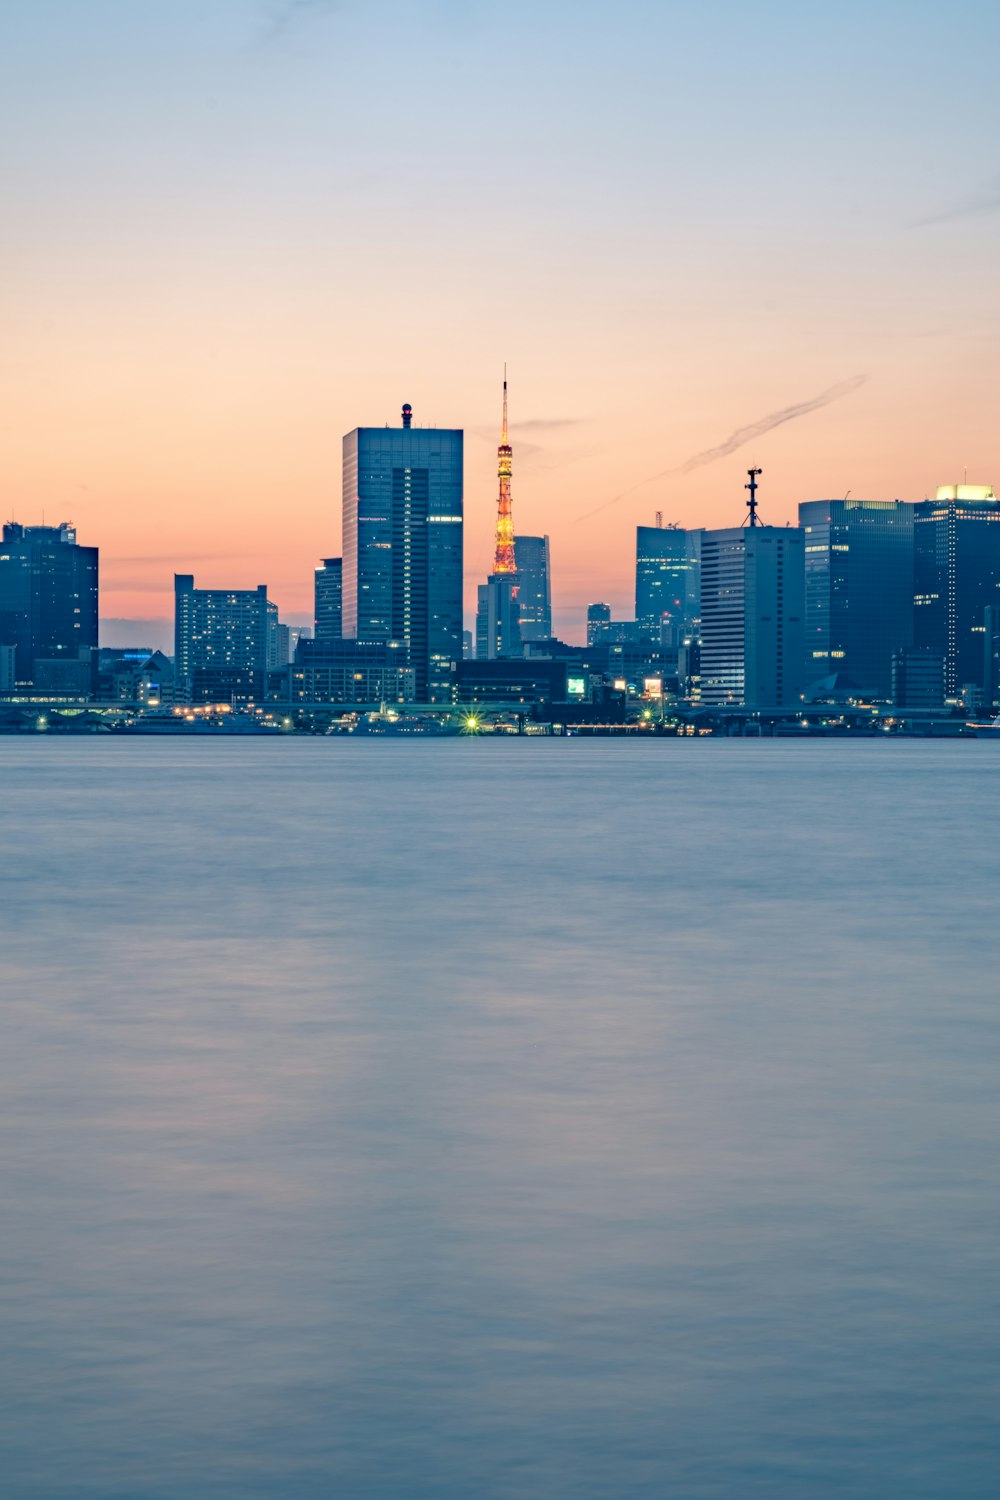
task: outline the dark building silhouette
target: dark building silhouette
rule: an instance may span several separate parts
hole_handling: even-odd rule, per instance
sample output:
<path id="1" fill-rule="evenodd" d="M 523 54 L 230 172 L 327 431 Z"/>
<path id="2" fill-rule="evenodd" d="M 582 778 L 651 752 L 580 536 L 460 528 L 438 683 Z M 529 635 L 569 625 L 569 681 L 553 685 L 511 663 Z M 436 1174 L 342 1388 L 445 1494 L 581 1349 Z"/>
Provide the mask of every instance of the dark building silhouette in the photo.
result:
<path id="1" fill-rule="evenodd" d="M 0 559 L 0 645 L 14 646 L 14 678 L 18 683 L 33 683 L 38 676 L 51 681 L 69 674 L 85 688 L 89 678 L 91 657 L 98 644 L 98 548 L 78 545 L 75 530 L 68 522 L 55 526 L 25 526 L 12 522 L 4 525 Z"/>
<path id="2" fill-rule="evenodd" d="M 870 501 L 849 499 L 808 501 L 799 505 L 799 521 L 805 537 L 805 652 L 804 679 L 807 684 L 841 673 L 857 685 L 860 693 L 888 700 L 892 695 L 892 655 L 910 645 L 913 639 L 914 505 L 898 501 Z"/>
<path id="3" fill-rule="evenodd" d="M 550 561 L 549 536 L 518 536 L 514 541 L 516 571 L 519 579 L 518 598 L 520 637 L 522 641 L 546 639 L 552 636 Z"/>
<path id="4" fill-rule="evenodd" d="M 984 665 L 983 611 L 1000 602 L 1000 502 L 989 487 L 972 485 L 940 486 L 935 499 L 918 503 L 915 508 L 914 644 L 940 653 L 944 660 L 945 692 L 950 697 L 968 684 L 983 685 Z"/>
<path id="5" fill-rule="evenodd" d="M 984 611 L 984 656 L 983 679 L 983 700 L 986 707 L 1000 707 L 1000 598 L 996 604 L 988 606 Z"/>
<path id="6" fill-rule="evenodd" d="M 611 606 L 602 602 L 595 602 L 588 605 L 586 617 L 587 629 L 587 645 L 593 645 L 598 641 L 606 638 L 608 632 L 606 628 L 610 625 L 612 613 Z"/>
<path id="7" fill-rule="evenodd" d="M 343 564 L 341 557 L 325 559 L 315 571 L 314 598 L 314 621 L 315 639 L 319 642 L 330 642 L 340 640 L 342 635 Z"/>
<path id="8" fill-rule="evenodd" d="M 677 646 L 695 630 L 700 608 L 701 531 L 691 531 L 673 526 L 640 526 L 636 530 L 635 615 L 642 634 L 671 646 Z"/>
<path id="9" fill-rule="evenodd" d="M 522 656 L 522 638 L 520 628 L 519 577 L 518 573 L 492 573 L 484 584 L 478 585 L 476 625 L 476 660 L 483 661 Z"/>
<path id="10" fill-rule="evenodd" d="M 944 662 L 940 652 L 912 646 L 893 653 L 891 664 L 891 695 L 893 703 L 900 708 L 941 709 L 944 701 Z"/>
<path id="11" fill-rule="evenodd" d="M 417 701 L 449 703 L 453 668 L 462 659 L 463 509 L 463 434 L 460 429 L 412 428 L 412 412 L 406 405 L 401 428 L 356 428 L 343 439 L 343 637 L 363 642 L 394 643 L 406 651 L 407 664 L 413 669 Z"/>

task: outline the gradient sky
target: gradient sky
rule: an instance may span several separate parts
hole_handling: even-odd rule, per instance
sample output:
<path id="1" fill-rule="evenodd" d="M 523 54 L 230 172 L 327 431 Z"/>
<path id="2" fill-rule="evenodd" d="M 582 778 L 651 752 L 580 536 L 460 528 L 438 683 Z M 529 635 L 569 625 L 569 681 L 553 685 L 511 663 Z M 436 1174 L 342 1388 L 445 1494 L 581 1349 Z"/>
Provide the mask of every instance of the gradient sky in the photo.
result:
<path id="1" fill-rule="evenodd" d="M 578 639 L 587 600 L 602 599 L 631 614 L 635 522 L 738 524 L 747 464 L 761 464 L 764 520 L 793 520 L 798 500 L 834 495 L 917 500 L 945 481 L 997 482 L 1000 189 L 996 79 L 1000 16 L 995 0 L 676 4 L 671 0 L 411 0 L 1 0 L 0 125 L 5 223 L 0 280 L 3 513 L 29 523 L 69 518 L 102 552 L 102 615 L 112 621 L 106 639 L 156 643 L 172 613 L 172 572 L 192 571 L 201 586 L 267 585 L 288 620 L 310 617 L 314 562 L 340 550 L 340 437 L 353 426 L 397 421 L 401 402 L 412 401 L 416 422 L 466 428 L 466 561 L 470 599 L 491 558 L 502 363 L 510 367 L 515 528 L 551 534 L 557 631 Z M 688 473 L 670 473 L 740 429 L 863 375 L 850 393 Z"/>

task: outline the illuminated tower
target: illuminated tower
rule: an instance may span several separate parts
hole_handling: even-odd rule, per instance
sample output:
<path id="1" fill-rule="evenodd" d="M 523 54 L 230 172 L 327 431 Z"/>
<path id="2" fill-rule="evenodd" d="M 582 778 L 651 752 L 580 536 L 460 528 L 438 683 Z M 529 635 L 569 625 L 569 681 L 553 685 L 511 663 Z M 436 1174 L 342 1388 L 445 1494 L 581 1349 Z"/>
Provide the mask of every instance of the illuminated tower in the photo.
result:
<path id="1" fill-rule="evenodd" d="M 498 469 L 499 487 L 494 574 L 516 574 L 516 566 L 511 501 L 512 449 L 508 440 L 507 390 L 506 368 L 505 364 L 503 388 L 503 415 L 501 440 L 498 450 Z"/>

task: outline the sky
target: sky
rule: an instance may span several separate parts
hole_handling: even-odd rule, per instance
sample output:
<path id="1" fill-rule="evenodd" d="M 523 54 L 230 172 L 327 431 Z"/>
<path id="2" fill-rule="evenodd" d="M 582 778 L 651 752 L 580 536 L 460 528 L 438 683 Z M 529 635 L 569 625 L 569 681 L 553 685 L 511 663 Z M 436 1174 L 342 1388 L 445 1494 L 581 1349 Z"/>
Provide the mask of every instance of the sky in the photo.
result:
<path id="1" fill-rule="evenodd" d="M 580 640 L 587 601 L 607 600 L 620 618 L 632 615 L 635 524 L 663 518 L 687 526 L 740 524 L 747 466 L 760 465 L 762 519 L 784 525 L 802 499 L 838 496 L 916 500 L 955 480 L 998 483 L 1000 156 L 996 81 L 1000 11 L 994 0 L 790 2 L 783 0 L 577 0 L 0 0 L 0 179 L 6 216 L 0 244 L 0 478 L 5 518 L 76 522 L 81 542 L 100 545 L 105 643 L 165 644 L 170 639 L 173 572 L 193 572 L 199 587 L 267 586 L 287 621 L 309 620 L 315 563 L 340 551 L 341 435 L 356 426 L 395 422 L 409 400 L 416 424 L 464 427 L 467 607 L 492 557 L 502 368 L 509 365 L 515 530 L 551 536 L 556 633 Z"/>

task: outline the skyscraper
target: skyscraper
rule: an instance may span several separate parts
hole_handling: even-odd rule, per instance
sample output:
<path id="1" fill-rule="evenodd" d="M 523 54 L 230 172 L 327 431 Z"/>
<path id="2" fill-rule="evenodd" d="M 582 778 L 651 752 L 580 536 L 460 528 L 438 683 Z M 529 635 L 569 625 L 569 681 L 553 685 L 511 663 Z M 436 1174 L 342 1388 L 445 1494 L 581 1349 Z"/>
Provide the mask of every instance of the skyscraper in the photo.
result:
<path id="1" fill-rule="evenodd" d="M 14 676 L 17 682 L 33 682 L 40 663 L 82 662 L 84 676 L 89 669 L 89 655 L 98 645 L 98 548 L 78 545 L 74 528 L 68 522 L 55 526 L 25 526 L 12 522 L 4 525 L 0 556 L 0 645 L 14 646 Z"/>
<path id="2" fill-rule="evenodd" d="M 315 639 L 320 642 L 336 641 L 342 638 L 343 565 L 341 557 L 325 559 L 315 571 L 314 596 L 314 615 Z"/>
<path id="3" fill-rule="evenodd" d="M 898 502 L 847 499 L 807 501 L 799 505 L 799 521 L 804 533 L 805 579 L 805 645 L 804 684 L 841 672 L 863 692 L 885 700 L 892 696 L 892 656 L 911 645 L 913 638 L 913 504 Z"/>
<path id="4" fill-rule="evenodd" d="M 915 563 L 914 596 L 914 644 L 940 652 L 945 662 L 945 692 L 950 696 L 969 684 L 984 685 L 984 611 L 1000 601 L 1000 502 L 990 487 L 966 484 L 939 487 L 935 498 L 915 505 L 914 540 Z"/>
<path id="5" fill-rule="evenodd" d="M 636 530 L 635 616 L 643 634 L 668 646 L 677 646 L 692 631 L 698 618 L 700 602 L 701 530 L 690 531 L 674 526 L 640 526 Z"/>
<path id="6" fill-rule="evenodd" d="M 278 666 L 278 608 L 268 600 L 266 584 L 251 590 L 195 589 L 193 575 L 175 575 L 175 668 L 178 696 L 186 694 L 196 701 L 208 702 L 260 698 L 265 694 L 268 672 Z"/>
<path id="7" fill-rule="evenodd" d="M 403 406 L 402 428 L 356 428 L 343 439 L 343 637 L 364 642 L 395 644 L 406 653 L 407 664 L 413 669 L 417 701 L 450 703 L 452 667 L 462 658 L 463 504 L 463 433 L 460 429 L 413 428 L 411 407 Z"/>
<path id="8" fill-rule="evenodd" d="M 552 631 L 549 536 L 518 536 L 514 540 L 515 566 L 518 579 L 518 597 L 520 635 L 522 640 L 550 639 Z"/>
<path id="9" fill-rule="evenodd" d="M 601 602 L 588 604 L 586 618 L 587 645 L 592 646 L 607 638 L 612 615 L 611 605 Z"/>
<path id="10" fill-rule="evenodd" d="M 802 685 L 804 593 L 804 535 L 801 529 L 749 525 L 739 528 L 703 532 L 702 543 L 701 588 L 701 702 L 706 705 L 741 705 L 754 708 L 787 706 L 795 703 Z"/>

